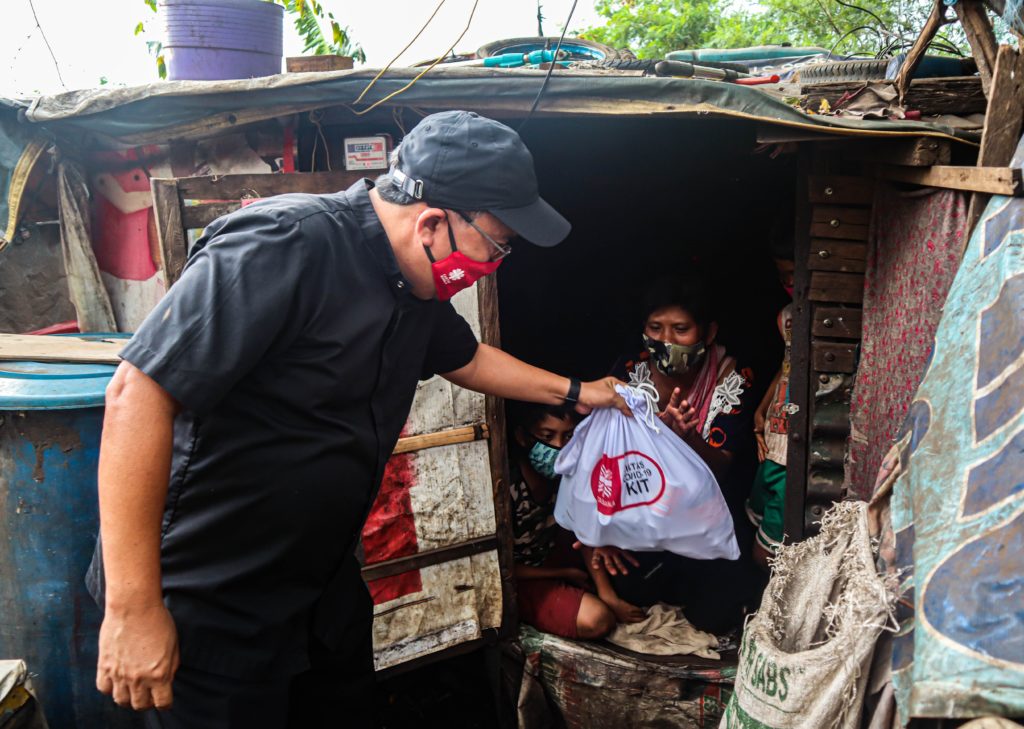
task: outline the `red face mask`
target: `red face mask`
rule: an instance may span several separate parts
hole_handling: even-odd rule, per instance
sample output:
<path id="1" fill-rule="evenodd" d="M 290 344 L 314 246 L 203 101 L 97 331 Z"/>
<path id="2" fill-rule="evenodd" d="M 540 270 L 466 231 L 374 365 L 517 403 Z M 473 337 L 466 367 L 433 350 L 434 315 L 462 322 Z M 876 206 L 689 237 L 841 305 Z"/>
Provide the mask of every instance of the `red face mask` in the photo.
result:
<path id="1" fill-rule="evenodd" d="M 424 247 L 426 253 L 431 262 L 431 268 L 438 300 L 447 301 L 460 291 L 470 287 L 479 279 L 496 271 L 502 260 L 481 262 L 469 258 L 457 249 L 450 222 L 447 229 L 453 253 L 437 262 L 428 247 Z"/>

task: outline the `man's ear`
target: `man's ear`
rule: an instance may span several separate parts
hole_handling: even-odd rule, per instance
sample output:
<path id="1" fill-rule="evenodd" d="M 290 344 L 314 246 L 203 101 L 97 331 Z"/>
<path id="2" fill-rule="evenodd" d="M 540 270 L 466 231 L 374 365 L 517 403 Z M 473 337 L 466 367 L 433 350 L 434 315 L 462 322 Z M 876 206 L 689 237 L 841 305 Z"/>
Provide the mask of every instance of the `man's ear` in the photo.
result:
<path id="1" fill-rule="evenodd" d="M 530 443 L 530 439 L 528 439 L 525 429 L 521 426 L 516 426 L 513 435 L 516 441 L 521 447 L 526 448 Z"/>
<path id="2" fill-rule="evenodd" d="M 711 322 L 708 326 L 707 336 L 705 338 L 705 345 L 711 345 L 714 341 L 718 332 L 718 326 L 717 322 Z"/>
<path id="3" fill-rule="evenodd" d="M 417 216 L 414 235 L 418 244 L 430 249 L 435 259 L 439 260 L 447 256 L 450 248 L 447 231 L 447 219 L 445 211 L 439 208 L 427 207 Z"/>

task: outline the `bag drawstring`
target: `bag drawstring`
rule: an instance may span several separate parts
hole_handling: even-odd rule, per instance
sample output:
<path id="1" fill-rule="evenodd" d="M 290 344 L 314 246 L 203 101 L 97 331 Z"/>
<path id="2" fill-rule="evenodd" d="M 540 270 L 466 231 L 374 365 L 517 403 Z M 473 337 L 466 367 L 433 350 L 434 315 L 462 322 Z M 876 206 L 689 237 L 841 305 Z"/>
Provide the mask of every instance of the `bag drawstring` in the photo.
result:
<path id="1" fill-rule="evenodd" d="M 636 418 L 655 432 L 660 432 L 657 422 L 657 407 L 660 397 L 650 375 L 647 362 L 640 362 L 629 373 L 630 382 L 626 387 L 625 397 Z"/>

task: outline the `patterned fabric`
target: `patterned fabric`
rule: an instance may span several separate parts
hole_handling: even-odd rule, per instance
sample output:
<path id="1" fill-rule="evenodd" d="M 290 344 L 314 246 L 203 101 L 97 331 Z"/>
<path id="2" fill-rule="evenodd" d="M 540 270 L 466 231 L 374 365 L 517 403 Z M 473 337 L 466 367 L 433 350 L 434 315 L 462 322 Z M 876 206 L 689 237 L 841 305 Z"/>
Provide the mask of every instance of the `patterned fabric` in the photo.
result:
<path id="1" fill-rule="evenodd" d="M 756 404 L 752 399 L 752 390 L 753 374 L 750 368 L 742 368 L 722 351 L 719 373 L 725 372 L 731 365 L 734 369 L 717 384 L 712 394 L 708 415 L 704 424 L 702 436 L 707 443 L 713 447 L 733 450 L 733 446 L 726 446 L 727 443 L 743 438 L 750 440 L 752 436 L 751 421 Z M 612 369 L 612 375 L 625 380 L 638 364 L 648 360 L 649 355 L 646 351 L 628 361 L 624 359 Z"/>
<path id="2" fill-rule="evenodd" d="M 976 228 L 948 296 L 935 337 L 933 356 L 914 397 L 897 444 L 898 464 L 884 464 L 896 474 L 890 505 L 895 544 L 894 573 L 900 581 L 901 597 L 897 609 L 900 630 L 893 638 L 892 679 L 902 722 L 913 716 L 967 717 L 983 715 L 1024 716 L 1024 487 L 1024 199 L 994 196 Z M 1023 142 L 1010 166 L 1018 168 L 1024 163 Z"/>
<path id="3" fill-rule="evenodd" d="M 791 302 L 780 311 L 778 318 L 779 331 L 785 342 L 784 358 L 781 367 L 781 374 L 766 414 L 764 438 L 767 449 L 767 459 L 784 467 L 787 463 L 788 437 L 788 421 L 790 413 L 789 400 L 789 385 L 792 333 L 792 320 L 793 306 Z"/>
<path id="4" fill-rule="evenodd" d="M 541 503 L 535 500 L 526 481 L 518 469 L 514 468 L 511 477 L 510 495 L 511 499 L 514 543 L 513 548 L 515 563 L 531 566 L 542 566 L 553 549 L 558 528 L 553 515 L 555 496 L 553 492 L 549 503 Z"/>
<path id="5" fill-rule="evenodd" d="M 890 448 L 929 360 L 934 335 L 948 292 L 959 263 L 965 229 L 967 197 L 962 193 L 945 189 L 906 193 L 882 185 L 876 195 L 865 278 L 861 357 L 851 404 L 851 439 L 845 486 L 850 494 L 863 499 L 869 497 L 883 456 Z"/>

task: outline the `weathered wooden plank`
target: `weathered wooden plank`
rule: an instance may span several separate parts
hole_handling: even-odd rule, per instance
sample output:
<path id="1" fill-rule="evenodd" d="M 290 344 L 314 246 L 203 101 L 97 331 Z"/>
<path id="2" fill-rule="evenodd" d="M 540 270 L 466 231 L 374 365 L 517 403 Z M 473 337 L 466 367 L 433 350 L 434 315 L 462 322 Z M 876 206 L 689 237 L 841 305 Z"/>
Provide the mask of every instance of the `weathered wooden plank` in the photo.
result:
<path id="1" fill-rule="evenodd" d="M 816 205 L 811 211 L 811 235 L 815 238 L 835 238 L 853 241 L 867 241 L 867 225 L 871 217 L 871 208 L 834 205 Z"/>
<path id="2" fill-rule="evenodd" d="M 954 5 L 954 10 L 966 36 L 978 69 L 980 79 L 985 95 L 989 97 L 997 58 L 997 44 L 993 28 L 982 3 L 977 0 L 961 0 Z"/>
<path id="3" fill-rule="evenodd" d="M 166 288 L 170 288 L 179 278 L 187 259 L 187 241 L 181 215 L 181 207 L 177 180 L 153 178 L 150 182 L 153 196 L 153 208 L 156 225 L 161 268 Z"/>
<path id="4" fill-rule="evenodd" d="M 808 260 L 808 268 L 812 270 L 859 273 L 866 270 L 866 244 L 862 242 L 822 239 L 812 239 L 811 250 Z"/>
<path id="5" fill-rule="evenodd" d="M 851 373 L 855 371 L 856 361 L 857 343 L 844 343 L 824 342 L 815 340 L 812 344 L 812 361 L 814 370 L 821 372 L 836 372 Z"/>
<path id="6" fill-rule="evenodd" d="M 832 238 L 850 240 L 867 240 L 869 227 L 865 224 L 850 224 L 839 218 L 833 218 L 827 221 L 812 221 L 810 232 L 812 236 L 819 238 Z"/>
<path id="7" fill-rule="evenodd" d="M 297 56 L 286 57 L 286 72 L 291 73 L 316 72 L 328 72 L 342 70 L 349 70 L 353 68 L 354 61 L 353 57 L 333 54 L 323 54 L 325 55 Z"/>
<path id="8" fill-rule="evenodd" d="M 480 424 L 450 429 L 433 433 L 429 433 L 406 437 L 399 439 L 392 454 L 406 453 L 436 447 L 443 446 L 489 438 L 489 430 L 486 424 Z"/>
<path id="9" fill-rule="evenodd" d="M 182 225 L 187 230 L 204 228 L 216 219 L 241 208 L 241 202 L 230 202 L 204 203 L 196 205 L 186 205 L 182 207 L 181 213 Z"/>
<path id="10" fill-rule="evenodd" d="M 1021 170 L 1007 167 L 934 166 L 929 168 L 916 168 L 884 165 L 877 168 L 876 175 L 882 179 L 919 185 L 1010 196 L 1019 196 L 1023 194 Z"/>
<path id="11" fill-rule="evenodd" d="M 924 115 L 949 114 L 971 114 L 985 111 L 987 102 L 980 78 L 973 75 L 930 79 L 916 79 L 911 82 L 905 101 L 906 108 L 919 111 Z M 869 82 L 861 81 L 847 81 L 801 85 L 804 108 L 817 108 L 823 99 L 833 106 L 846 94 L 854 93 L 868 85 L 875 87 L 891 87 L 894 82 L 878 80 Z"/>
<path id="12" fill-rule="evenodd" d="M 860 340 L 862 324 L 862 309 L 816 306 L 813 313 L 812 334 L 816 337 L 828 337 L 840 339 L 847 339 Z"/>
<path id="13" fill-rule="evenodd" d="M 810 172 L 818 171 L 812 165 L 812 144 L 800 145 L 798 157 L 798 172 L 794 203 L 794 279 L 793 318 L 789 396 L 794 410 L 788 419 L 787 474 L 784 512 L 784 531 L 787 543 L 799 541 L 804 538 L 804 506 L 806 498 L 809 421 L 811 399 L 809 382 L 811 374 L 810 349 L 810 305 L 807 300 L 810 283 L 810 272 L 804 263 L 809 255 L 811 207 L 809 203 L 809 189 L 814 185 Z"/>
<path id="14" fill-rule="evenodd" d="M 259 198 L 288 193 L 327 193 L 343 190 L 367 175 L 358 171 L 335 171 L 283 174 L 236 174 L 179 178 L 178 183 L 182 200 L 215 200 L 228 201 L 246 198 Z"/>
<path id="15" fill-rule="evenodd" d="M 944 23 L 948 7 L 943 0 L 933 0 L 932 10 L 916 40 L 908 52 L 897 74 L 894 84 L 901 104 L 905 102 L 907 90 L 918 66 L 935 35 Z"/>
<path id="16" fill-rule="evenodd" d="M 1010 46 L 1001 46 L 998 52 L 992 84 L 989 94 L 989 101 L 977 164 L 983 167 L 997 167 L 1009 164 L 1019 140 L 1024 118 L 1024 62 L 1021 55 Z M 983 193 L 974 193 L 969 204 L 967 233 L 962 240 L 965 248 L 971 233 L 991 197 Z"/>
<path id="17" fill-rule="evenodd" d="M 120 339 L 88 339 L 71 336 L 46 336 L 7 334 L 0 334 L 0 360 L 10 361 L 62 362 L 117 364 L 121 361 L 118 355 L 127 342 Z"/>
<path id="18" fill-rule="evenodd" d="M 932 137 L 919 137 L 909 140 L 877 141 L 849 147 L 850 154 L 861 161 L 870 161 L 909 166 L 949 165 L 952 157 L 952 145 L 949 140 Z"/>
<path id="19" fill-rule="evenodd" d="M 514 575 L 512 519 L 509 492 L 510 478 L 507 451 L 507 426 L 503 398 L 488 396 L 485 401 L 486 421 L 491 433 L 489 443 L 492 490 L 498 540 L 498 559 L 502 590 L 502 614 L 499 632 L 503 637 L 512 635 L 518 622 L 516 589 Z M 499 305 L 496 276 L 487 276 L 476 284 L 480 323 L 480 341 L 499 348 L 501 344 L 499 316 Z"/>
<path id="20" fill-rule="evenodd" d="M 495 536 L 485 536 L 460 543 L 423 551 L 417 553 L 367 565 L 361 569 L 364 580 L 368 581 L 396 575 L 492 550 L 497 548 L 497 540 Z"/>
<path id="21" fill-rule="evenodd" d="M 871 207 L 853 206 L 821 205 L 817 205 L 812 208 L 812 222 L 825 222 L 837 227 L 842 224 L 867 225 L 870 221 Z"/>
<path id="22" fill-rule="evenodd" d="M 874 189 L 874 181 L 867 178 L 835 175 L 812 175 L 808 181 L 808 199 L 811 203 L 820 204 L 861 205 L 870 205 L 873 199 Z"/>
<path id="23" fill-rule="evenodd" d="M 808 295 L 808 299 L 812 301 L 842 303 L 861 303 L 863 299 L 864 276 L 859 274 L 813 271 L 810 275 L 810 287 Z"/>

